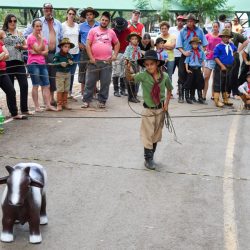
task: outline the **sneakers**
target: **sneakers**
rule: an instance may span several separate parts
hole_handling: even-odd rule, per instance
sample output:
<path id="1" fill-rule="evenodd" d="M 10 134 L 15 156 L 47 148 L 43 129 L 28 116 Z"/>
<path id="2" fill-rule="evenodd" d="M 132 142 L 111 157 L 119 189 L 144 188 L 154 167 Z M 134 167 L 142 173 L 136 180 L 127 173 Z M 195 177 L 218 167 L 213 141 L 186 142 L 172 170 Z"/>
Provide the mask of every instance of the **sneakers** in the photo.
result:
<path id="1" fill-rule="evenodd" d="M 84 101 L 81 107 L 82 108 L 88 108 L 89 107 L 89 103 L 85 102 Z"/>

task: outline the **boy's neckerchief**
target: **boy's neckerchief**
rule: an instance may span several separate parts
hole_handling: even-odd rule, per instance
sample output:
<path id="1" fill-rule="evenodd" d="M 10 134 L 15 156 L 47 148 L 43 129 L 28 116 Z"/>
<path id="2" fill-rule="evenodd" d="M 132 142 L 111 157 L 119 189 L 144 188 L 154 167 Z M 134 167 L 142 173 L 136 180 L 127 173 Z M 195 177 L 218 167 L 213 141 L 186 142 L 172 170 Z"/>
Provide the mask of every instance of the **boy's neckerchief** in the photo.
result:
<path id="1" fill-rule="evenodd" d="M 163 52 L 163 49 L 157 49 L 156 51 L 158 55 L 158 59 L 160 60 L 164 59 L 163 58 L 161 53 Z"/>
<path id="2" fill-rule="evenodd" d="M 200 58 L 199 48 L 195 48 L 197 49 L 192 49 L 194 54 L 193 55 L 193 59 L 194 61 L 196 56 L 197 56 L 199 60 Z"/>
<path id="3" fill-rule="evenodd" d="M 160 69 L 159 74 L 160 72 L 160 76 L 156 81 L 151 73 L 147 73 L 151 75 L 154 81 L 154 84 L 151 91 L 151 97 L 155 105 L 159 105 L 160 103 L 160 84 L 163 79 L 164 76 L 162 71 Z"/>
<path id="4" fill-rule="evenodd" d="M 231 51 L 231 55 L 233 55 L 233 51 L 231 46 L 229 41 L 229 43 L 227 43 L 227 44 L 222 41 L 222 44 L 225 45 L 225 49 L 227 56 L 229 53 L 229 51 Z"/>
<path id="5" fill-rule="evenodd" d="M 191 30 L 188 26 L 187 29 L 187 40 L 190 36 L 192 31 L 194 35 L 193 36 L 193 37 L 197 37 L 196 30 L 195 32 L 195 27 L 192 29 Z"/>
<path id="6" fill-rule="evenodd" d="M 139 51 L 139 47 L 137 46 L 135 46 L 131 44 L 131 45 L 133 49 L 132 55 L 132 59 L 135 60 L 140 59 L 141 55 Z M 136 57 L 137 54 L 137 59 Z"/>

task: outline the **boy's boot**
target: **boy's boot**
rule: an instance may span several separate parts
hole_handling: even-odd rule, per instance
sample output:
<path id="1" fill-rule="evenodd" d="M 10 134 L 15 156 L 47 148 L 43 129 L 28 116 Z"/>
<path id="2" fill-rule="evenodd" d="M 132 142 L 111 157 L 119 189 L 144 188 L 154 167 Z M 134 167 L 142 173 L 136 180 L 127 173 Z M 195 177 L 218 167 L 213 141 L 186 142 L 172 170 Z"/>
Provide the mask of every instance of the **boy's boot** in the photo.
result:
<path id="1" fill-rule="evenodd" d="M 153 158 L 154 156 L 155 150 L 156 152 L 157 143 L 153 143 Z"/>
<path id="2" fill-rule="evenodd" d="M 182 84 L 178 84 L 178 91 L 179 95 L 178 99 L 178 103 L 184 103 L 184 92 L 183 85 Z"/>
<path id="3" fill-rule="evenodd" d="M 232 106 L 233 104 L 233 103 L 229 101 L 228 94 L 227 92 L 223 92 L 222 97 L 223 95 L 223 103 L 228 106 Z"/>
<path id="4" fill-rule="evenodd" d="M 57 92 L 57 111 L 62 111 L 63 99 L 63 92 Z"/>
<path id="5" fill-rule="evenodd" d="M 114 96 L 118 97 L 122 97 L 121 96 L 119 92 L 119 86 L 118 85 L 119 77 L 113 77 L 113 81 L 114 91 Z"/>
<path id="6" fill-rule="evenodd" d="M 67 101 L 68 92 L 63 92 L 63 106 L 62 104 L 63 109 L 69 110 L 73 109 L 69 107 Z"/>
<path id="7" fill-rule="evenodd" d="M 127 92 L 126 91 L 126 85 L 125 78 L 120 78 L 120 94 L 124 96 L 128 96 Z"/>
<path id="8" fill-rule="evenodd" d="M 214 100 L 216 107 L 222 107 L 225 105 L 221 102 L 220 102 L 219 98 L 220 100 L 220 93 L 218 92 L 214 92 Z"/>
<path id="9" fill-rule="evenodd" d="M 145 167 L 151 170 L 155 170 L 154 162 L 153 161 L 153 153 L 154 155 L 153 149 L 150 149 L 144 148 L 144 155 L 145 161 L 144 163 Z"/>
<path id="10" fill-rule="evenodd" d="M 198 94 L 198 103 L 202 104 L 206 104 L 205 103 L 202 96 L 202 90 L 197 90 Z"/>
<path id="11" fill-rule="evenodd" d="M 185 91 L 185 98 L 187 103 L 189 104 L 193 104 L 192 100 L 190 98 L 190 94 L 189 96 L 190 90 L 188 89 L 183 90 Z"/>

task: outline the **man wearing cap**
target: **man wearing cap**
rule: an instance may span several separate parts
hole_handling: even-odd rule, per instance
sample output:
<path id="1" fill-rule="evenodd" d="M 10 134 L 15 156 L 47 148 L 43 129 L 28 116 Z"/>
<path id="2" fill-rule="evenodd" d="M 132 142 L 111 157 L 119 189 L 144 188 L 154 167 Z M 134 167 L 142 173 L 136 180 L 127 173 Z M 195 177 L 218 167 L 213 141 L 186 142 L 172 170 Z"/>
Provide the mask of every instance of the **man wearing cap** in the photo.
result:
<path id="1" fill-rule="evenodd" d="M 138 34 L 139 34 L 142 38 L 145 32 L 145 28 L 143 24 L 139 22 L 140 17 L 141 13 L 139 10 L 134 10 L 132 13 L 131 21 L 130 19 L 128 22 L 128 28 L 130 31 L 130 33 L 134 32 Z"/>
<path id="2" fill-rule="evenodd" d="M 47 58 L 46 63 L 51 63 L 53 62 L 53 58 L 56 52 L 60 51 L 59 50 L 58 46 L 63 37 L 63 31 L 61 22 L 54 18 L 53 15 L 53 7 L 51 3 L 45 3 L 43 6 L 43 10 L 44 16 L 40 18 L 41 21 L 43 25 L 42 26 L 42 30 L 44 38 L 48 41 L 48 48 L 49 50 Z M 55 104 L 54 95 L 55 90 L 56 92 L 56 85 L 55 81 L 56 71 L 55 67 L 52 65 L 48 65 L 48 69 L 50 85 L 51 99 L 51 104 Z M 31 25 L 25 29 L 23 34 L 27 38 L 28 35 L 32 33 L 32 29 Z"/>
<path id="3" fill-rule="evenodd" d="M 112 27 L 120 43 L 120 49 L 117 58 L 117 60 L 112 62 L 113 69 L 112 73 L 114 89 L 114 96 L 119 97 L 121 97 L 121 95 L 127 96 L 126 90 L 125 85 L 126 87 L 125 70 L 125 62 L 123 56 L 123 52 L 124 54 L 126 47 L 130 44 L 127 40 L 128 35 L 130 34 L 130 30 L 126 27 L 128 27 L 128 23 L 124 18 L 120 17 L 117 17 L 112 20 Z M 120 87 L 120 93 L 119 90 L 119 85 Z"/>
<path id="4" fill-rule="evenodd" d="M 185 19 L 184 16 L 180 15 L 177 18 L 176 22 L 177 26 L 171 27 L 170 26 L 169 33 L 175 35 L 176 39 L 177 39 L 180 33 L 180 32 L 182 29 L 183 28 Z M 173 74 L 174 72 L 176 67 L 180 68 L 179 67 L 179 61 L 182 54 L 181 53 L 178 49 L 175 48 L 174 50 L 175 62 L 174 68 L 173 70 Z"/>
<path id="5" fill-rule="evenodd" d="M 187 25 L 181 30 L 177 40 L 176 48 L 182 53 L 179 63 L 178 79 L 179 95 L 179 99 L 181 98 L 183 101 L 183 87 L 185 82 L 187 78 L 187 73 L 185 69 L 185 64 L 184 64 L 186 57 L 191 55 L 191 51 L 190 53 L 191 47 L 190 42 L 193 37 L 198 37 L 200 40 L 203 47 L 207 46 L 208 44 L 207 40 L 201 28 L 198 27 L 194 24 L 199 22 L 195 17 L 193 14 L 189 14 L 186 19 L 187 19 Z M 191 96 L 192 100 L 195 100 L 194 95 L 195 90 L 191 90 Z"/>
<path id="6" fill-rule="evenodd" d="M 90 7 L 88 7 L 81 12 L 81 16 L 87 19 L 86 20 L 86 21 L 80 24 L 79 29 L 80 27 L 79 37 L 80 35 L 80 42 L 79 46 L 80 50 L 80 56 L 79 71 L 78 80 L 81 84 L 81 91 L 82 95 L 83 95 L 86 76 L 87 62 L 89 59 L 86 49 L 86 45 L 87 39 L 88 34 L 91 29 L 100 25 L 99 22 L 95 21 L 95 18 L 99 16 L 99 14 L 97 11 Z"/>

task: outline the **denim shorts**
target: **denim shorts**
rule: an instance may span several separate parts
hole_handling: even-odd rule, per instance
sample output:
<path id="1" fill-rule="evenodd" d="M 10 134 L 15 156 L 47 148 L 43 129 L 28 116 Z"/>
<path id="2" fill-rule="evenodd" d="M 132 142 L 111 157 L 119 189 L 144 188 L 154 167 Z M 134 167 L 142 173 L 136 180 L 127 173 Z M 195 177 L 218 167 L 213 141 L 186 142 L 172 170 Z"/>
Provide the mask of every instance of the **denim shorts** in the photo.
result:
<path id="1" fill-rule="evenodd" d="M 28 65 L 27 64 L 28 71 L 30 75 L 33 87 L 34 86 L 50 86 L 48 73 L 47 66 L 42 64 L 33 63 Z"/>
<path id="2" fill-rule="evenodd" d="M 205 68 L 209 68 L 210 70 L 214 70 L 216 64 L 215 60 L 205 60 Z"/>

